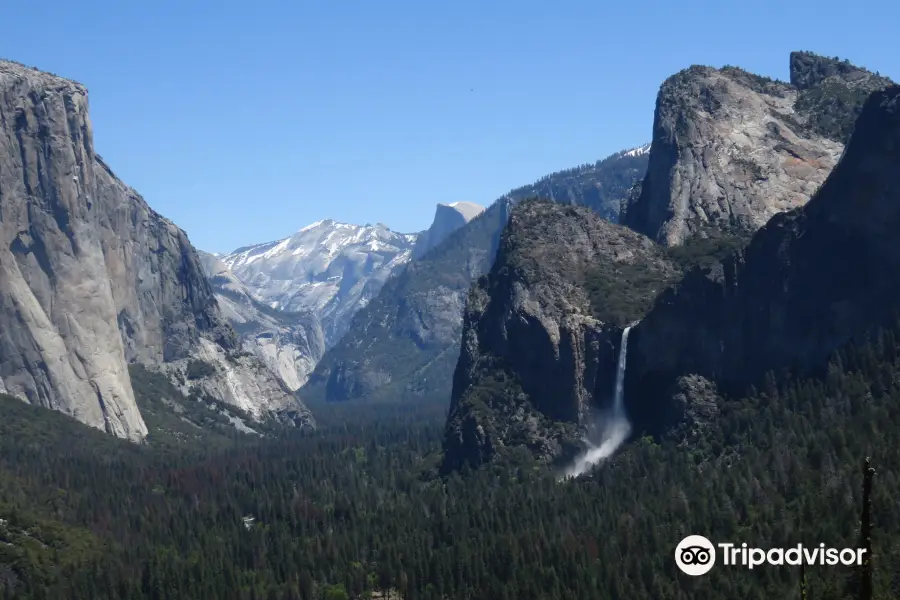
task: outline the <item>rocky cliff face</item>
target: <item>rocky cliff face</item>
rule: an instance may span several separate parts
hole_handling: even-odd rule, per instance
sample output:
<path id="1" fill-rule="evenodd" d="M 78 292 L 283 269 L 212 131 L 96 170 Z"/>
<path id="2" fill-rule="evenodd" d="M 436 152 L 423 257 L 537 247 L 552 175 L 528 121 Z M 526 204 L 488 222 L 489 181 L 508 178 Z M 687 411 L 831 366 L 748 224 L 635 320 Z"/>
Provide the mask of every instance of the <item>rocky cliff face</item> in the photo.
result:
<path id="1" fill-rule="evenodd" d="M 139 194 L 119 180 L 99 156 L 95 156 L 93 162 L 94 207 L 98 216 L 98 227 L 107 274 L 111 282 L 118 323 L 125 344 L 126 358 L 129 362 L 154 363 L 174 361 L 188 357 L 199 342 L 202 334 L 230 351 L 239 348 L 238 339 L 221 316 L 203 270 L 199 257 L 183 231 L 151 209 Z"/>
<path id="2" fill-rule="evenodd" d="M 326 353 L 301 395 L 338 401 L 362 397 L 428 399 L 446 402 L 450 393 L 452 376 L 458 356 L 464 306 L 471 283 L 489 270 L 511 207 L 521 200 L 536 196 L 551 198 L 558 203 L 587 206 L 605 216 L 617 215 L 620 204 L 643 175 L 647 162 L 646 146 L 634 150 L 617 153 L 600 161 L 544 177 L 533 184 L 513 190 L 458 230 L 419 260 L 412 261 L 405 271 L 387 283 L 375 299 L 355 316 L 346 336 Z"/>
<path id="3" fill-rule="evenodd" d="M 333 345 L 344 335 L 354 314 L 376 296 L 390 276 L 402 269 L 410 259 L 418 235 L 396 233 L 382 225 L 360 226 L 323 220 L 303 228 L 287 239 L 241 248 L 220 258 L 255 296 L 272 308 L 293 312 L 312 311 L 321 322 L 327 346 Z"/>
<path id="4" fill-rule="evenodd" d="M 293 313 L 270 308 L 256 299 L 245 286 L 217 256 L 201 252 L 200 256 L 222 314 L 240 336 L 245 350 L 254 354 L 274 372 L 292 392 L 301 387 L 325 350 L 324 334 L 316 316 L 309 311 Z"/>
<path id="5" fill-rule="evenodd" d="M 589 209 L 563 206 L 549 202 L 527 201 L 514 209 L 490 274 L 478 281 L 469 295 L 465 314 L 460 358 L 454 376 L 452 397 L 445 441 L 445 469 L 456 469 L 465 464 L 477 466 L 510 446 L 524 445 L 540 460 L 550 460 L 564 455 L 575 446 L 586 425 L 591 409 L 609 405 L 614 391 L 616 358 L 621 329 L 604 319 L 615 300 L 616 291 L 595 290 L 598 267 L 626 278 L 635 273 L 663 282 L 678 274 L 678 269 L 656 243 L 623 227 L 606 222 Z M 644 292 L 655 295 L 651 287 Z"/>
<path id="6" fill-rule="evenodd" d="M 93 149 L 86 90 L 78 84 L 13 63 L 0 61 L 0 278 L 0 377 L 7 392 L 33 403 L 55 408 L 91 425 L 125 438 L 140 439 L 148 432 L 136 405 L 125 362 L 125 345 L 116 325 L 118 312 L 111 283 L 105 267 L 100 204 L 95 177 Z"/>
<path id="7" fill-rule="evenodd" d="M 803 205 L 820 186 L 840 156 L 845 135 L 868 93 L 890 82 L 856 67 L 803 52 L 791 55 L 791 84 L 766 79 L 729 66 L 722 69 L 694 66 L 668 78 L 659 91 L 654 118 L 654 132 L 648 169 L 639 194 L 627 208 L 622 223 L 671 247 L 708 228 L 754 232 L 777 213 Z"/>
<path id="8" fill-rule="evenodd" d="M 485 210 L 483 206 L 469 202 L 456 202 L 449 204 L 438 204 L 433 222 L 429 229 L 424 232 L 419 236 L 413 249 L 412 258 L 419 259 L 446 239 L 451 234 L 479 215 Z"/>
<path id="9" fill-rule="evenodd" d="M 0 378 L 6 391 L 23 399 L 61 410 L 84 422 L 119 436 L 141 439 L 147 431 L 135 403 L 126 363 L 161 364 L 173 373 L 201 348 L 212 345 L 222 360 L 240 351 L 240 341 L 221 315 L 199 261 L 184 232 L 151 210 L 138 194 L 118 180 L 93 150 L 86 91 L 82 85 L 10 62 L 0 61 L 0 254 Z M 273 388 L 273 394 L 262 400 L 231 394 L 225 400 L 297 406 L 289 391 Z M 258 376 L 250 367 L 231 369 L 239 379 Z"/>
<path id="10" fill-rule="evenodd" d="M 632 332 L 626 395 L 634 399 L 633 412 L 644 420 L 641 426 L 653 430 L 683 419 L 690 406 L 672 399 L 675 380 L 687 374 L 699 375 L 735 392 L 759 380 L 766 371 L 790 367 L 806 370 L 822 367 L 839 344 L 862 337 L 897 314 L 900 285 L 900 254 L 897 250 L 897 232 L 900 225 L 900 86 L 874 93 L 865 104 L 842 159 L 817 194 L 805 206 L 776 216 L 755 234 L 749 246 L 708 270 L 692 270 L 678 285 L 660 297 L 655 307 Z"/>

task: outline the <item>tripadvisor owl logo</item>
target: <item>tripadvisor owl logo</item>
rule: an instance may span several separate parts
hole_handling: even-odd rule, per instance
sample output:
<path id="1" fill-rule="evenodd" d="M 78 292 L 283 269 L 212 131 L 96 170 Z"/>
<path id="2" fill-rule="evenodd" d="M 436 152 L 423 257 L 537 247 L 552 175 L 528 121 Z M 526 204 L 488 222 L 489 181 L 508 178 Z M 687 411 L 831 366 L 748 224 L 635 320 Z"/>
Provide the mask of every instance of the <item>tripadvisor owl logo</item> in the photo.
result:
<path id="1" fill-rule="evenodd" d="M 801 544 L 788 548 L 772 548 L 767 550 L 750 546 L 746 543 L 737 544 L 725 542 L 714 544 L 707 538 L 697 535 L 689 535 L 678 544 L 675 550 L 675 562 L 680 570 L 691 577 L 707 574 L 716 563 L 717 555 L 716 548 L 720 549 L 721 564 L 725 566 L 736 566 L 751 569 L 762 565 L 781 566 L 813 565 L 828 566 L 858 566 L 863 564 L 863 558 L 867 550 L 863 548 L 840 548 L 826 547 L 823 543 L 808 547 Z"/>
<path id="2" fill-rule="evenodd" d="M 690 535 L 683 539 L 675 549 L 675 561 L 680 570 L 688 575 L 695 576 L 703 575 L 710 571 L 715 564 L 716 558 L 715 547 L 707 538 L 697 535 Z"/>

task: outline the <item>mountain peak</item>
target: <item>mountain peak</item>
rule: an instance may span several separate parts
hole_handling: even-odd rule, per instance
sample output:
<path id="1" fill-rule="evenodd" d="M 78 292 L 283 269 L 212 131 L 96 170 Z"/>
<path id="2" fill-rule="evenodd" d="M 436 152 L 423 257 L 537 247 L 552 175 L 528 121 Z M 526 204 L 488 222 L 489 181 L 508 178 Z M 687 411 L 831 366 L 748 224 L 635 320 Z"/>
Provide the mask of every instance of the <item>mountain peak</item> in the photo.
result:
<path id="1" fill-rule="evenodd" d="M 438 246 L 454 232 L 484 212 L 485 207 L 471 202 L 463 201 L 459 201 L 447 204 L 438 202 L 432 224 L 429 229 L 420 236 L 413 251 L 413 258 L 417 259 L 422 257 L 432 249 Z"/>
<path id="2" fill-rule="evenodd" d="M 796 51 L 790 53 L 790 83 L 802 91 L 819 85 L 830 77 L 837 76 L 849 80 L 853 80 L 867 77 L 873 75 L 868 71 L 852 64 L 848 60 L 835 57 L 827 57 L 804 51 Z"/>
<path id="3" fill-rule="evenodd" d="M 327 341 L 330 345 L 343 334 L 353 314 L 378 292 L 386 279 L 409 260 L 417 236 L 393 232 L 382 224 L 356 225 L 338 222 L 332 219 L 323 219 L 303 227 L 290 237 L 267 243 L 242 247 L 221 259 L 246 286 L 249 290 L 270 307 L 292 312 L 308 309 L 321 319 Z"/>
<path id="4" fill-rule="evenodd" d="M 322 220 L 318 220 L 298 230 L 297 233 L 301 233 L 315 229 L 322 226 L 329 226 L 334 223 L 331 219 L 326 219 Z"/>
<path id="5" fill-rule="evenodd" d="M 679 72 L 665 80 L 658 93 L 653 126 L 653 150 L 640 192 L 627 204 L 623 223 L 665 245 L 674 246 L 709 227 L 753 231 L 765 224 L 774 214 L 803 204 L 825 179 L 843 149 L 841 144 L 800 125 L 802 117 L 795 105 L 799 92 L 789 84 L 756 75 L 732 66 L 717 69 L 694 66 Z"/>
<path id="6" fill-rule="evenodd" d="M 447 204 L 439 204 L 439 206 L 445 206 L 453 209 L 461 215 L 467 222 L 476 217 L 484 211 L 486 207 L 475 203 L 464 201 L 459 201 Z"/>

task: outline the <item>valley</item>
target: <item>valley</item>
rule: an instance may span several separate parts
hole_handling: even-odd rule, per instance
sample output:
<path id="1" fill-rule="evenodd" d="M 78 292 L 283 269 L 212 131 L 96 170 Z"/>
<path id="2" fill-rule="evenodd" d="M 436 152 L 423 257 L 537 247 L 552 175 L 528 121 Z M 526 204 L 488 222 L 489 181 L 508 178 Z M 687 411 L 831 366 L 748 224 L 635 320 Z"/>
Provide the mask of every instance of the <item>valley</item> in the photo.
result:
<path id="1" fill-rule="evenodd" d="M 900 254 L 900 85 L 845 60 L 797 51 L 788 56 L 789 82 L 731 67 L 689 66 L 660 83 L 649 142 L 539 179 L 493 200 L 437 202 L 430 226 L 416 233 L 322 219 L 285 238 L 215 254 L 196 249 L 182 229 L 152 209 L 96 152 L 83 84 L 0 59 L 0 442 L 0 600 L 207 600 L 493 599 L 886 598 L 900 594 L 900 471 Z M 699 579 L 681 573 L 670 555 L 680 539 L 692 533 L 770 548 L 817 542 L 836 547 L 867 546 L 874 558 L 865 568 L 717 569 Z M 877 470 L 872 493 L 864 492 L 862 466 L 868 457 Z"/>

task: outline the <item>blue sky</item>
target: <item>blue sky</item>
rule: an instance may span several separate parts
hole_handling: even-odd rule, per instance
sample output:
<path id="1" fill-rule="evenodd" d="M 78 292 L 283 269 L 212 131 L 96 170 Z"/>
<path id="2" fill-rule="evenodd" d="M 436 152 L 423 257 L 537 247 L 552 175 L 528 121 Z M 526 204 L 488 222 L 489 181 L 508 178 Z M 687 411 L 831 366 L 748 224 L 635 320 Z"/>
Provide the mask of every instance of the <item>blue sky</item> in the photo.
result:
<path id="1" fill-rule="evenodd" d="M 547 0 L 457 0 L 453 2 L 316 0 L 234 2 L 230 1 L 158 0 L 151 2 L 44 0 L 38 9 L 28 2 L 6 3 L 0 55 L 81 81 L 89 88 L 96 149 L 122 179 L 139 191 L 155 209 L 185 228 L 196 246 L 213 252 L 280 238 L 317 219 L 331 218 L 354 223 L 381 222 L 401 232 L 427 228 L 436 203 L 466 200 L 487 204 L 513 188 L 557 170 L 588 162 L 649 140 L 656 92 L 664 78 L 691 64 L 734 65 L 786 80 L 789 51 L 799 49 L 840 56 L 900 80 L 900 56 L 894 46 L 900 3 L 871 1 L 863 3 L 758 0 L 754 2 Z"/>

